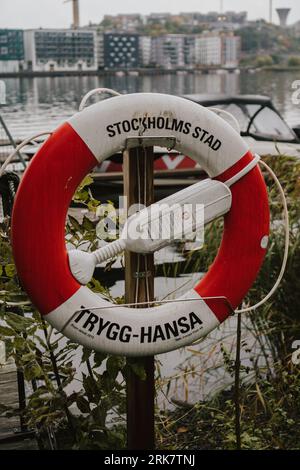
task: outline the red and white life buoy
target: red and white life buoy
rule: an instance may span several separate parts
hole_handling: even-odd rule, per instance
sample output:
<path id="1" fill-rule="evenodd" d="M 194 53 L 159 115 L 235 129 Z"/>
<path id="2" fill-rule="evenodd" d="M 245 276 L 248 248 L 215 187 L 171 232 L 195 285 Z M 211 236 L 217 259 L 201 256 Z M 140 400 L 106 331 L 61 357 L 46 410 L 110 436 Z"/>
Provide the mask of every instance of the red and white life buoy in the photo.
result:
<path id="1" fill-rule="evenodd" d="M 55 131 L 34 157 L 24 175 L 15 200 L 12 222 L 12 238 L 14 258 L 21 281 L 34 304 L 52 326 L 73 340 L 93 349 L 111 353 L 137 356 L 162 353 L 189 344 L 210 332 L 228 317 L 231 311 L 230 304 L 234 309 L 239 305 L 254 281 L 262 263 L 266 250 L 269 231 L 269 208 L 265 183 L 257 165 L 231 186 L 232 198 L 231 208 L 224 218 L 224 234 L 219 252 L 209 271 L 199 283 L 182 297 L 174 302 L 150 308 L 138 309 L 115 306 L 76 281 L 70 271 L 65 242 L 65 222 L 68 208 L 74 192 L 86 174 L 107 157 L 125 148 L 127 137 L 152 136 L 160 137 L 176 136 L 176 148 L 180 153 L 190 156 L 202 166 L 211 178 L 224 182 L 230 180 L 253 162 L 254 158 L 245 142 L 231 126 L 211 111 L 187 100 L 173 96 L 157 94 L 134 94 L 110 98 L 92 106 L 77 114 Z M 229 305 L 217 298 L 227 298 Z"/>

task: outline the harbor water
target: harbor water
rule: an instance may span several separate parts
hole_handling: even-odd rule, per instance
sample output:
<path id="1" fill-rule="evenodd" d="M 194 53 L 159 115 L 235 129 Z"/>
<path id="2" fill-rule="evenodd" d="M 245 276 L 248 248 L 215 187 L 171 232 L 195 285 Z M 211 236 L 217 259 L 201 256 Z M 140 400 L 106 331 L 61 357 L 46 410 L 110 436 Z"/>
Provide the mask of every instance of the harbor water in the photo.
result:
<path id="1" fill-rule="evenodd" d="M 289 124 L 294 125 L 300 124 L 300 105 L 293 104 L 292 99 L 294 91 L 292 85 L 296 80 L 300 80 L 300 75 L 298 71 L 284 72 L 265 71 L 257 72 L 243 71 L 239 73 L 229 73 L 225 71 L 219 71 L 219 73 L 201 74 L 182 73 L 177 74 L 140 76 L 133 75 L 97 77 L 86 76 L 74 77 L 9 78 L 4 80 L 6 86 L 7 106 L 1 108 L 1 112 L 15 137 L 25 137 L 33 131 L 53 129 L 62 121 L 77 111 L 81 99 L 89 90 L 99 87 L 105 87 L 114 89 L 121 93 L 150 92 L 166 93 L 180 95 L 197 93 L 202 94 L 257 94 L 270 96 L 274 104 Z"/>

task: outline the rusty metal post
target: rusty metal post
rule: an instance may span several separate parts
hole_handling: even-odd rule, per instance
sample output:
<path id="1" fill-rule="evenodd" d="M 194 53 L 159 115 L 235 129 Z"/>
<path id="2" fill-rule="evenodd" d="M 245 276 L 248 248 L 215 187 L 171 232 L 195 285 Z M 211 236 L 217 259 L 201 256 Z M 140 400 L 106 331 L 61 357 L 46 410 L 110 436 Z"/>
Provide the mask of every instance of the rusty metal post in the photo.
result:
<path id="1" fill-rule="evenodd" d="M 129 449 L 154 449 L 154 403 L 155 395 L 154 372 L 154 356 L 142 358 L 128 358 L 127 397 L 127 445 Z M 147 206 L 154 202 L 153 165 L 153 147 L 144 148 L 139 147 L 124 152 L 123 157 L 124 183 L 124 194 L 127 198 L 128 208 L 133 204 L 141 203 Z M 125 297 L 126 303 L 145 302 L 154 300 L 154 255 L 140 255 L 126 251 L 125 258 Z M 146 376 L 145 381 L 138 377 L 131 366 L 133 362 L 144 369 Z"/>

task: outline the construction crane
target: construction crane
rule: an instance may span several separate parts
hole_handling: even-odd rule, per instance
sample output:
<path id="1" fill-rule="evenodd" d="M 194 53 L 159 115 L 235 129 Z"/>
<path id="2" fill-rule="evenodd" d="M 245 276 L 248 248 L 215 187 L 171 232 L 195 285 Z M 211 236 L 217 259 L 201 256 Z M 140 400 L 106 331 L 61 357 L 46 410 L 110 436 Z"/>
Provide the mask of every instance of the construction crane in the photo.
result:
<path id="1" fill-rule="evenodd" d="M 224 12 L 223 4 L 223 0 L 220 0 L 220 13 L 223 14 Z"/>
<path id="2" fill-rule="evenodd" d="M 77 29 L 80 25 L 79 8 L 79 0 L 69 0 L 65 0 L 64 3 L 68 3 L 71 1 L 72 1 L 73 5 L 73 27 Z"/>

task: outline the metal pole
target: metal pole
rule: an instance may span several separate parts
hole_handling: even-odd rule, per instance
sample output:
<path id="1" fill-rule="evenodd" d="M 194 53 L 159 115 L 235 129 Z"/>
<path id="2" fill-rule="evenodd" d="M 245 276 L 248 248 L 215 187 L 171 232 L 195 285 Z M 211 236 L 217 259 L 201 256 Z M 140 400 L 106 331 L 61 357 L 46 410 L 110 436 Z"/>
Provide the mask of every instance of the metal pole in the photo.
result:
<path id="1" fill-rule="evenodd" d="M 273 19 L 273 0 L 270 0 L 269 3 L 269 22 L 272 23 Z"/>
<path id="2" fill-rule="evenodd" d="M 14 140 L 13 137 L 9 131 L 9 130 L 4 120 L 0 114 L 0 123 L 4 130 L 4 131 L 6 134 L 10 143 L 13 147 L 13 148 L 17 148 L 17 145 Z M 20 152 L 17 152 L 17 154 L 24 167 L 25 171 L 26 169 L 26 163 Z"/>
<path id="3" fill-rule="evenodd" d="M 24 412 L 26 408 L 26 397 L 25 384 L 24 375 L 22 371 L 23 370 L 17 369 L 17 378 L 18 392 L 19 400 L 20 422 L 20 427 L 21 433 L 24 433 L 28 432 L 28 428 L 24 417 Z"/>
<path id="4" fill-rule="evenodd" d="M 241 420 L 240 397 L 240 378 L 241 356 L 240 358 L 241 352 L 241 313 L 237 313 L 237 340 L 236 347 L 235 370 L 235 381 L 234 390 L 235 412 L 235 422 L 236 442 L 236 446 L 237 450 L 241 450 Z"/>
<path id="5" fill-rule="evenodd" d="M 154 372 L 154 356 L 142 358 L 130 358 L 126 361 L 128 365 L 127 390 L 127 448 L 137 450 L 146 449 L 150 450 L 154 448 L 154 401 L 155 395 Z M 124 185 L 124 194 L 127 198 L 128 208 L 133 204 L 141 203 L 147 206 L 154 202 L 153 169 L 153 147 L 144 149 L 138 148 L 125 151 L 123 155 Z M 125 258 L 125 295 L 126 303 L 144 302 L 147 307 L 147 301 L 154 300 L 154 260 L 153 255 L 141 255 L 126 251 Z M 134 371 L 132 364 L 138 364 L 146 372 L 146 380 L 141 379 Z"/>
<path id="6" fill-rule="evenodd" d="M 5 122 L 1 115 L 0 116 L 0 123 L 2 126 L 13 148 L 16 148 L 17 146 L 8 128 L 7 127 Z M 24 167 L 25 170 L 26 168 L 26 163 L 20 152 L 18 150 L 17 154 Z"/>

